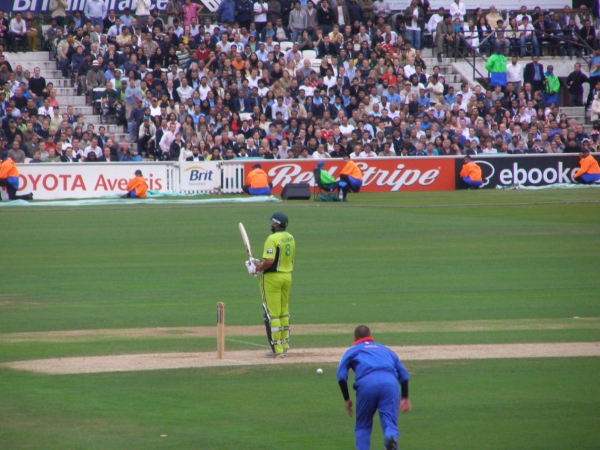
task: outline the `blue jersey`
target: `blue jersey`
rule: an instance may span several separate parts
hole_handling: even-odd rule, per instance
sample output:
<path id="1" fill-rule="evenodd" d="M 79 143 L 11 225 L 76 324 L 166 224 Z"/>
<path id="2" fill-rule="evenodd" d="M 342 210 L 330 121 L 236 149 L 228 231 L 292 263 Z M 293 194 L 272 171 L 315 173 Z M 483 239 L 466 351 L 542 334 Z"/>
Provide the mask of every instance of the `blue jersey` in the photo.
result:
<path id="1" fill-rule="evenodd" d="M 354 387 L 355 389 L 359 386 L 362 379 L 372 374 L 376 373 L 379 375 L 388 375 L 395 378 L 400 383 L 408 381 L 409 376 L 407 371 L 400 361 L 398 357 L 392 350 L 385 346 L 371 341 L 359 342 L 345 352 L 338 366 L 337 377 L 338 382 L 343 381 L 347 382 L 349 369 L 352 369 L 355 373 L 355 380 Z"/>

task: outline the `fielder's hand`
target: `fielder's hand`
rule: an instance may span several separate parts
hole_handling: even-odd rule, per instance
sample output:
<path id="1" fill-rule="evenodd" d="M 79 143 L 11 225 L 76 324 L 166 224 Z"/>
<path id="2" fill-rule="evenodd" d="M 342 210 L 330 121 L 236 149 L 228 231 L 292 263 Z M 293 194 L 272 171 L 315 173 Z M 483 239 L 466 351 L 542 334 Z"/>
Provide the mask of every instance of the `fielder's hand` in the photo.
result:
<path id="1" fill-rule="evenodd" d="M 245 262 L 249 275 L 254 276 L 256 276 L 256 267 L 253 261 L 249 260 Z"/>
<path id="2" fill-rule="evenodd" d="M 349 417 L 353 417 L 353 412 L 352 408 L 353 404 L 351 400 L 350 399 L 345 401 L 345 407 L 349 416 Z"/>
<path id="3" fill-rule="evenodd" d="M 407 398 L 403 398 L 400 402 L 400 409 L 402 413 L 404 413 L 410 411 L 412 407 L 409 399 Z"/>

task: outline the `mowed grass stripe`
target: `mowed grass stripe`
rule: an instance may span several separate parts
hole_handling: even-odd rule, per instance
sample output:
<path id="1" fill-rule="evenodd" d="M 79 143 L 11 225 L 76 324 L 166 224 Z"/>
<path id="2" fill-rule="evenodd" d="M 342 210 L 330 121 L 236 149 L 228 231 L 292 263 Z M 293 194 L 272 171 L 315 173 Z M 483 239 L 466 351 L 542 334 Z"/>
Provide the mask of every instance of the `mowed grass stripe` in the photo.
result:
<path id="1" fill-rule="evenodd" d="M 291 349 L 286 359 L 264 358 L 264 350 L 238 351 L 226 352 L 224 359 L 217 359 L 216 352 L 164 353 L 60 358 L 12 362 L 1 364 L 0 368 L 6 368 L 52 374 L 75 374 L 136 371 L 194 368 L 281 364 L 318 364 L 338 362 L 347 347 Z M 461 345 L 415 346 L 390 346 L 392 350 L 398 354 L 403 361 L 488 359 L 513 358 L 600 357 L 600 342 L 558 343 L 517 344 Z"/>
<path id="2" fill-rule="evenodd" d="M 514 319 L 492 320 L 434 321 L 374 323 L 369 325 L 373 333 L 419 333 L 509 331 L 524 331 L 588 329 L 600 329 L 600 317 L 583 318 L 575 317 L 562 319 Z M 0 342 L 5 343 L 32 342 L 45 342 L 68 343 L 120 339 L 167 339 L 209 337 L 216 337 L 216 327 L 203 326 L 205 327 L 175 327 L 108 329 L 10 333 L 0 334 Z M 328 335 L 351 334 L 356 324 L 336 323 L 334 324 L 292 324 L 293 335 Z M 264 326 L 226 326 L 226 337 L 261 336 L 265 334 Z"/>

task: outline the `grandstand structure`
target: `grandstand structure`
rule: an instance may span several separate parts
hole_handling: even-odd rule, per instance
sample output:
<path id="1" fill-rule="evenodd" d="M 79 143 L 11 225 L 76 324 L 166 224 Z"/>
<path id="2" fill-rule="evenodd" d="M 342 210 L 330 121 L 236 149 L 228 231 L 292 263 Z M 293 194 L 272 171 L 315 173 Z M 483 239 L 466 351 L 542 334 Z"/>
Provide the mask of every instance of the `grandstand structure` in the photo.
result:
<path id="1" fill-rule="evenodd" d="M 38 52 L 16 53 L 4 52 L 6 59 L 14 68 L 17 64 L 22 65 L 24 70 L 33 71 L 34 67 L 39 67 L 42 75 L 48 83 L 53 83 L 61 114 L 65 112 L 67 106 L 74 106 L 74 114 L 82 114 L 84 123 L 93 125 L 96 132 L 100 126 L 104 126 L 106 130 L 106 136 L 114 136 L 116 142 L 122 143 L 131 141 L 126 126 L 116 124 L 113 119 L 103 124 L 97 100 L 91 102 L 83 95 L 78 95 L 78 88 L 69 77 L 63 77 L 52 52 L 44 51 Z M 471 87 L 479 84 L 486 86 L 486 80 L 476 74 L 487 73 L 483 67 L 485 57 L 478 60 L 466 58 L 445 58 L 440 63 L 432 48 L 422 48 L 422 59 L 428 68 L 439 67 L 440 74 L 444 76 L 447 85 L 452 87 L 459 93 L 462 82 L 468 82 Z M 574 119 L 576 123 L 584 126 L 584 131 L 589 134 L 593 127 L 591 121 L 586 116 L 586 111 L 584 107 L 561 107 L 560 112 L 567 115 L 569 120 Z M 587 66 L 585 59 L 576 56 L 568 58 L 564 56 L 552 57 L 545 56 L 540 62 L 547 64 L 552 62 L 556 67 L 563 66 L 567 70 L 578 60 L 586 70 Z M 318 69 L 321 61 L 313 50 L 305 50 L 302 57 L 311 59 L 313 68 Z M 284 53 L 294 43 L 287 41 L 280 41 L 281 49 Z M 135 150 L 137 144 L 132 141 L 131 146 Z M 522 62 L 529 62 L 531 58 L 527 57 Z"/>

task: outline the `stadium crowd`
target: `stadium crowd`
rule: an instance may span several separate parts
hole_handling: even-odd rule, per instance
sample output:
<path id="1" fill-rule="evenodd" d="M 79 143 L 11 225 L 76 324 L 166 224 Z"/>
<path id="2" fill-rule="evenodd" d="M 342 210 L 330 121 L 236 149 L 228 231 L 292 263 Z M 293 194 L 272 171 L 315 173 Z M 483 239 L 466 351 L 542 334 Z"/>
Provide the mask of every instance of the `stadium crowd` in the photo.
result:
<path id="1" fill-rule="evenodd" d="M 469 15 L 463 0 L 452 1 L 447 8 L 432 12 L 427 0 L 416 0 L 393 21 L 387 0 L 292 1 L 288 0 L 222 0 L 216 12 L 216 23 L 203 13 L 203 6 L 189 1 L 169 0 L 163 18 L 148 0 L 137 0 L 119 16 L 101 0 L 88 0 L 84 9 L 67 17 L 65 0 L 51 0 L 52 22 L 44 36 L 63 76 L 69 78 L 107 124 L 113 118 L 129 137 L 129 144 L 106 132 L 106 126 L 89 124 L 70 105 L 60 105 L 53 85 L 45 81 L 38 68 L 13 67 L 0 49 L 0 113 L 2 120 L 0 150 L 6 149 L 16 162 L 76 162 L 152 160 L 225 160 L 244 157 L 277 158 L 312 158 L 459 155 L 483 153 L 530 153 L 595 151 L 600 143 L 598 130 L 589 134 L 558 108 L 558 95 L 566 87 L 572 105 L 583 105 L 600 115 L 600 52 L 595 32 L 597 11 L 565 9 L 560 15 L 522 8 L 503 17 L 492 6 L 487 14 L 479 8 Z M 426 65 L 420 50 L 429 37 L 439 61 L 454 51 L 472 51 L 489 55 L 488 70 L 499 74 L 489 91 L 463 82 L 457 92 L 446 82 L 442 67 Z M 563 88 L 549 66 L 546 71 L 536 58 L 543 51 L 589 53 L 590 76 L 586 75 L 576 66 Z M 12 50 L 36 49 L 37 41 L 24 40 L 28 22 L 18 14 L 9 21 L 0 10 L 0 32 Z M 590 83 L 590 95 L 583 101 L 583 84 Z M 557 39 L 567 45 L 541 47 Z M 503 56 L 513 54 L 510 62 Z"/>

